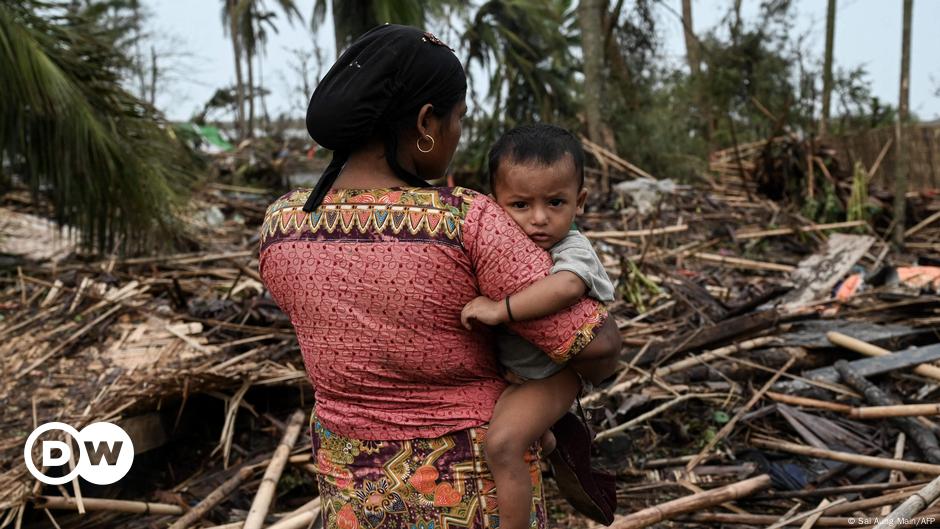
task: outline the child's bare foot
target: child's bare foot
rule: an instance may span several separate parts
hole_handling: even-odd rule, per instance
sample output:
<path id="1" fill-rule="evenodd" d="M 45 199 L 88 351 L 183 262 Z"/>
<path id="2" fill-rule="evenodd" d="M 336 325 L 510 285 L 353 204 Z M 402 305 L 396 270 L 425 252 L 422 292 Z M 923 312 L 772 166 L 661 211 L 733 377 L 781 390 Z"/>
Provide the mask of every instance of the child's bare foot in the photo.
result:
<path id="1" fill-rule="evenodd" d="M 541 437 L 540 440 L 541 452 L 543 457 L 546 456 L 555 450 L 556 446 L 556 438 L 551 430 L 547 430 Z"/>

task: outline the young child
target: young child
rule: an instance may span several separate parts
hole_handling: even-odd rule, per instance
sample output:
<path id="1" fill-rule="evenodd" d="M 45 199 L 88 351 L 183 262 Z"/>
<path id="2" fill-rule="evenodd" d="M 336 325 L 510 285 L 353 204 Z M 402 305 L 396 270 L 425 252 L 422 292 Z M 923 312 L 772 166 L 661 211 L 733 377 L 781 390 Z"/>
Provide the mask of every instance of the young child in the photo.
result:
<path id="1" fill-rule="evenodd" d="M 574 217 L 583 212 L 587 193 L 583 186 L 583 150 L 579 140 L 566 130 L 556 126 L 542 124 L 515 128 L 494 143 L 489 155 L 489 174 L 493 197 L 535 243 L 550 253 L 554 264 L 549 275 L 521 291 L 502 300 L 490 300 L 482 295 L 464 306 L 461 317 L 463 323 L 469 330 L 473 321 L 494 325 L 543 317 L 575 304 L 586 294 L 600 301 L 612 301 L 614 289 L 590 242 L 573 227 Z M 553 450 L 555 440 L 547 430 L 567 412 L 581 389 L 581 380 L 573 369 L 554 363 L 543 351 L 501 326 L 496 332 L 499 359 L 511 381 L 520 382 L 507 388 L 496 405 L 484 446 L 496 486 L 501 529 L 521 529 L 529 527 L 532 484 L 523 455 L 541 437 L 543 453 Z"/>

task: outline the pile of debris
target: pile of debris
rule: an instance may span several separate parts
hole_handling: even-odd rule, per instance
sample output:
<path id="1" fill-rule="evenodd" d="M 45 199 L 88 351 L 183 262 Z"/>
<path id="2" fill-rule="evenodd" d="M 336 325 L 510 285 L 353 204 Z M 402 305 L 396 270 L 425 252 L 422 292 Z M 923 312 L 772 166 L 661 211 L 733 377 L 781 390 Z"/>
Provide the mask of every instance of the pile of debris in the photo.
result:
<path id="1" fill-rule="evenodd" d="M 940 212 L 909 229 L 911 254 L 895 252 L 864 218 L 819 224 L 807 220 L 794 206 L 761 197 L 752 181 L 727 182 L 720 175 L 711 184 L 681 185 L 657 181 L 620 186 L 614 207 L 591 211 L 579 220 L 618 286 L 618 300 L 609 306 L 624 339 L 623 367 L 614 381 L 581 400 L 597 430 L 598 459 L 617 475 L 622 516 L 613 525 L 619 529 L 645 527 L 670 518 L 685 527 L 754 526 L 868 526 L 940 475 L 937 422 L 940 348 L 936 334 L 940 316 L 940 268 L 929 257 L 940 232 Z M 320 514 L 309 441 L 301 432 L 313 398 L 289 324 L 264 290 L 257 274 L 257 230 L 272 192 L 217 183 L 204 193 L 193 217 L 202 252 L 135 258 L 92 258 L 67 251 L 7 261 L 0 279 L 0 365 L 5 383 L 0 388 L 0 526 L 98 527 L 308 527 Z M 28 474 L 22 460 L 26 436 L 39 424 L 57 420 L 78 428 L 103 419 L 121 424 L 132 437 L 139 459 L 119 489 L 80 483 L 45 487 Z M 548 479 L 553 526 L 589 526 L 558 498 Z M 607 153 L 610 175 L 638 174 Z M 0 207 L 21 211 L 22 200 L 2 197 Z M 919 509 L 932 517 L 937 511 L 929 499 Z M 924 196 L 922 211 L 940 208 Z"/>

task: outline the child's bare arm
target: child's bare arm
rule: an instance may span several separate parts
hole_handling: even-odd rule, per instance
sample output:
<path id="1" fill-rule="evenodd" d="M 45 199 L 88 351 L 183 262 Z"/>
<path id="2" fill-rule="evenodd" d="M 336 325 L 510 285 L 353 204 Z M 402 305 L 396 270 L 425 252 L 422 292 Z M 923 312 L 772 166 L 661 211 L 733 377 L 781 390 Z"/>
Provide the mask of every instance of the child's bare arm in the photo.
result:
<path id="1" fill-rule="evenodd" d="M 576 304 L 587 291 L 587 286 L 579 276 L 570 271 L 560 271 L 539 280 L 517 293 L 510 296 L 509 306 L 512 316 L 510 321 L 505 300 L 494 301 L 484 296 L 476 298 L 466 305 L 461 314 L 461 321 L 467 329 L 471 328 L 470 321 L 475 320 L 488 325 L 498 325 L 513 321 L 522 321 L 544 317 Z"/>

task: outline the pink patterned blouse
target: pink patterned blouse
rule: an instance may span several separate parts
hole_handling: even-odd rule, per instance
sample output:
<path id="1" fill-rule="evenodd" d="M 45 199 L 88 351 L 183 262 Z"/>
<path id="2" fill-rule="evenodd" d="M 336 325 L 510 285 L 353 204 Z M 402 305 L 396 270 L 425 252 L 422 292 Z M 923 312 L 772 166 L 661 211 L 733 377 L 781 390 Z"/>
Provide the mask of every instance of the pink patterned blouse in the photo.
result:
<path id="1" fill-rule="evenodd" d="M 436 437 L 488 422 L 505 382 L 500 378 L 489 331 L 464 329 L 458 318 L 464 305 L 480 294 L 499 300 L 548 274 L 552 263 L 547 253 L 534 244 L 496 203 L 486 196 L 464 188 L 426 188 L 402 187 L 385 189 L 332 189 L 318 209 L 308 215 L 301 210 L 311 190 L 294 190 L 268 207 L 261 234 L 260 272 L 266 286 L 294 326 L 309 379 L 315 388 L 318 418 L 328 428 L 346 436 L 367 440 L 395 440 Z M 576 354 L 594 338 L 594 329 L 607 318 L 603 305 L 586 298 L 578 304 L 553 316 L 511 325 L 512 329 L 561 363 Z"/>

